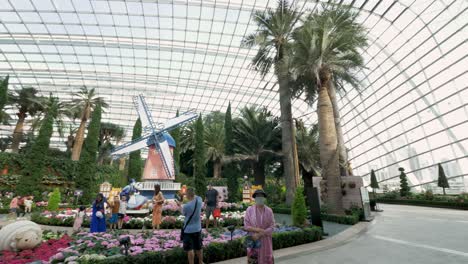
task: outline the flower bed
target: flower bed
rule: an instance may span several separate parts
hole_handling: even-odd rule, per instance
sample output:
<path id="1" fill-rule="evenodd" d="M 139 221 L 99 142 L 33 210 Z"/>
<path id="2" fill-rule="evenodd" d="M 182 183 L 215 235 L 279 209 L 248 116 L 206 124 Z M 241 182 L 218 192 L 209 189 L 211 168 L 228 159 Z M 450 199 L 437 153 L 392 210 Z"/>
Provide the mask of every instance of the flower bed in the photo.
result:
<path id="1" fill-rule="evenodd" d="M 248 206 L 247 204 L 241 203 L 236 203 L 218 202 L 218 206 L 221 210 L 223 212 L 230 212 L 245 211 Z M 163 204 L 163 208 L 162 212 L 163 216 L 179 216 L 180 214 L 180 207 L 176 202 L 172 201 L 166 201 L 164 205 Z"/>
<path id="2" fill-rule="evenodd" d="M 69 247 L 69 243 L 73 240 L 69 236 L 64 235 L 59 238 L 46 240 L 39 246 L 31 250 L 25 250 L 18 252 L 4 251 L 0 253 L 0 263 L 18 264 L 29 263 L 35 261 L 48 261 L 53 258 L 59 254 L 75 254 L 78 252 L 72 252 L 72 249 L 66 249 Z"/>
<path id="3" fill-rule="evenodd" d="M 72 209 L 54 213 L 46 211 L 40 214 L 33 214 L 31 217 L 31 221 L 44 225 L 63 226 L 73 226 L 74 218 L 77 210 L 70 210 Z M 245 212 L 235 211 L 237 212 L 222 212 L 218 222 L 220 225 L 226 227 L 231 225 L 238 226 L 242 226 Z M 152 228 L 152 220 L 151 215 L 147 217 L 129 217 L 129 221 L 123 224 L 123 228 L 130 229 Z M 165 229 L 177 229 L 181 228 L 185 217 L 181 215 L 177 216 L 163 216 L 160 228 Z M 85 219 L 83 223 L 83 227 L 89 227 L 89 223 L 91 212 L 88 211 Z M 206 220 L 205 214 L 202 214 L 202 221 Z"/>
<path id="4" fill-rule="evenodd" d="M 64 255 L 60 261 L 68 262 L 77 260 L 81 263 L 166 263 L 174 264 L 181 263 L 186 263 L 186 254 L 181 247 L 181 242 L 178 241 L 179 231 L 157 231 L 155 232 L 148 232 L 135 235 L 131 235 L 119 233 L 111 234 L 96 234 L 80 233 L 75 240 L 67 250 L 75 252 L 79 252 L 79 255 Z M 241 230 L 235 230 L 232 242 L 229 232 L 223 232 L 218 230 L 210 233 L 203 231 L 204 259 L 205 263 L 211 263 L 228 259 L 245 256 L 245 249 L 243 244 L 246 233 Z M 276 228 L 273 234 L 273 248 L 278 249 L 313 242 L 321 239 L 322 234 L 320 229 L 315 227 L 302 229 L 291 227 L 285 227 L 281 228 Z M 121 255 L 118 239 L 129 235 L 132 245 L 130 248 L 129 257 L 125 257 Z"/>
<path id="5" fill-rule="evenodd" d="M 152 232 L 148 231 L 134 234 L 123 231 L 117 231 L 106 233 L 92 233 L 82 232 L 71 237 L 47 231 L 43 235 L 44 242 L 38 247 L 32 250 L 26 250 L 19 252 L 11 252 L 5 251 L 0 253 L 0 263 L 8 263 L 19 264 L 37 261 L 44 263 L 162 263 L 186 263 L 186 254 L 182 249 L 182 244 L 179 240 L 180 230 L 167 231 L 160 230 Z M 208 232 L 204 230 L 203 234 L 204 259 L 207 264 L 228 259 L 245 256 L 244 237 L 248 234 L 239 228 L 235 230 L 231 239 L 231 233 L 223 229 L 213 229 Z M 314 227 L 302 229 L 295 227 L 282 226 L 274 229 L 273 236 L 273 249 L 288 247 L 320 240 L 322 235 L 321 229 Z M 129 256 L 125 258 L 119 240 L 126 237 L 130 238 Z"/>

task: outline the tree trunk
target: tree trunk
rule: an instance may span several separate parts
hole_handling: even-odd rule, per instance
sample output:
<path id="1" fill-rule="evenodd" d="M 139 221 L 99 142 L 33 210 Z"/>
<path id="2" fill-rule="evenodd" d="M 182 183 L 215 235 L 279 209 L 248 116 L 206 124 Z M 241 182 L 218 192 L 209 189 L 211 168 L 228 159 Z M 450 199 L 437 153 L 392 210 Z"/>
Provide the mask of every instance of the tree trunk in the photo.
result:
<path id="1" fill-rule="evenodd" d="M 11 148 L 12 149 L 12 153 L 18 153 L 20 143 L 23 137 L 23 131 L 24 123 L 26 116 L 26 114 L 22 113 L 18 113 L 17 116 L 18 116 L 18 120 L 14 130 Z"/>
<path id="2" fill-rule="evenodd" d="M 295 186 L 300 186 L 300 180 L 301 182 L 300 175 L 300 170 L 299 163 L 297 146 L 296 133 L 296 129 L 293 123 L 293 137 L 292 135 L 293 142 L 294 160 L 294 168 L 295 182 Z"/>
<path id="3" fill-rule="evenodd" d="M 125 161 L 126 161 L 125 157 L 121 157 L 119 160 L 119 170 L 122 171 L 125 169 Z"/>
<path id="4" fill-rule="evenodd" d="M 220 160 L 215 160 L 213 163 L 213 177 L 216 178 L 220 178 L 222 165 Z"/>
<path id="5" fill-rule="evenodd" d="M 443 187 L 443 194 L 445 197 L 446 194 L 445 187 Z"/>
<path id="6" fill-rule="evenodd" d="M 98 159 L 97 161 L 98 165 L 103 165 L 105 156 L 105 154 L 101 153 L 99 153 Z"/>
<path id="7" fill-rule="evenodd" d="M 334 120 L 337 136 L 339 159 L 340 172 L 341 176 L 349 176 L 348 171 L 348 165 L 347 167 L 348 161 L 347 152 L 344 143 L 343 133 L 341 125 L 341 121 L 336 95 L 336 90 L 331 80 L 329 85 L 328 90 L 333 109 Z"/>
<path id="8" fill-rule="evenodd" d="M 265 163 L 262 161 L 256 161 L 254 164 L 254 185 L 261 185 L 262 187 L 263 188 L 265 184 Z"/>
<path id="9" fill-rule="evenodd" d="M 84 142 L 84 138 L 85 128 L 87 120 L 86 118 L 82 118 L 81 121 L 78 131 L 77 131 L 75 140 L 74 145 L 72 151 L 72 155 L 71 160 L 76 161 L 77 161 L 80 159 L 80 155 L 82 150 L 82 147 Z"/>
<path id="10" fill-rule="evenodd" d="M 325 198 L 327 204 L 330 208 L 331 213 L 339 214 L 343 214 L 341 182 L 340 172 L 339 171 L 337 143 L 337 136 L 334 119 L 332 103 L 329 96 L 327 87 L 331 81 L 326 75 L 323 77 L 321 76 L 322 85 L 319 90 L 318 103 L 318 114 L 319 136 L 320 159 L 323 170 L 323 177 L 326 181 L 327 191 Z"/>
<path id="11" fill-rule="evenodd" d="M 292 113 L 291 100 L 291 93 L 289 85 L 289 74 L 287 62 L 287 58 L 284 57 L 277 62 L 276 72 L 279 84 L 279 89 L 281 116 L 282 140 L 283 163 L 284 169 L 284 175 L 286 186 L 286 204 L 291 205 L 293 201 L 296 189 L 295 159 L 294 150 Z"/>

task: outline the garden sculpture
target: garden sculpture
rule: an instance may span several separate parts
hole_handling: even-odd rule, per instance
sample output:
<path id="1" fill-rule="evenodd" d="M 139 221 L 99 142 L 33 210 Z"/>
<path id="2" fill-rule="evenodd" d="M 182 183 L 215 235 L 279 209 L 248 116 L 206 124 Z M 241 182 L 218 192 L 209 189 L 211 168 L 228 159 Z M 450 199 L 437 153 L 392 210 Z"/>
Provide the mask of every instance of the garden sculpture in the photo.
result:
<path id="1" fill-rule="evenodd" d="M 0 251 L 16 251 L 28 249 L 32 249 L 42 243 L 42 231 L 39 225 L 33 222 L 25 220 L 21 220 L 7 225 L 0 230 Z"/>
<path id="2" fill-rule="evenodd" d="M 121 198 L 123 196 L 127 197 L 127 208 L 130 209 L 135 209 L 137 210 L 141 208 L 148 200 L 145 196 L 140 195 L 138 190 L 135 186 L 136 182 L 135 179 L 131 179 L 129 185 L 125 186 L 120 194 Z"/>

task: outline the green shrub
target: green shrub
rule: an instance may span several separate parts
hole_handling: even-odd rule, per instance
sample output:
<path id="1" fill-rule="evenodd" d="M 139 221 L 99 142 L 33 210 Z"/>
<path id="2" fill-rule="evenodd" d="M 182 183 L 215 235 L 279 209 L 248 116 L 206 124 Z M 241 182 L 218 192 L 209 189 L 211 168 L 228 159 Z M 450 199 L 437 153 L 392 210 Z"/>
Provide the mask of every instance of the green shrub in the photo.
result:
<path id="1" fill-rule="evenodd" d="M 206 178 L 205 178 L 207 170 L 206 169 L 206 147 L 204 141 L 204 126 L 201 114 L 196 122 L 195 131 L 195 140 L 194 159 L 193 163 L 194 167 L 194 185 L 196 193 L 204 199 L 206 191 Z"/>
<path id="2" fill-rule="evenodd" d="M 207 179 L 207 183 L 212 185 L 213 186 L 227 186 L 227 179 L 223 178 L 209 178 L 211 179 Z"/>
<path id="3" fill-rule="evenodd" d="M 60 192 L 58 188 L 54 188 L 54 190 L 49 198 L 48 203 L 47 209 L 50 211 L 57 211 L 59 207 L 59 203 L 61 202 L 61 196 Z"/>
<path id="4" fill-rule="evenodd" d="M 284 182 L 271 178 L 267 178 L 265 182 L 264 191 L 269 194 L 268 195 L 268 203 L 271 205 L 279 205 L 284 203 L 286 194 L 285 189 L 283 189 Z"/>
<path id="5" fill-rule="evenodd" d="M 353 225 L 359 222 L 359 220 L 360 216 L 358 214 L 346 215 L 342 215 L 326 214 L 322 214 L 321 216 L 323 221 L 326 221 L 338 223 L 348 225 Z"/>
<path id="6" fill-rule="evenodd" d="M 400 195 L 399 191 L 393 190 L 395 191 L 390 191 L 383 194 L 380 198 L 387 199 L 396 199 L 400 197 Z"/>
<path id="7" fill-rule="evenodd" d="M 349 215 L 337 215 L 325 213 L 321 212 L 321 217 L 323 221 L 335 222 L 337 223 L 349 225 L 353 225 L 359 222 L 363 217 L 363 213 L 362 209 L 351 209 L 353 210 L 348 210 Z M 279 214 L 291 214 L 291 210 L 290 208 L 280 207 L 272 207 L 273 212 Z"/>
<path id="8" fill-rule="evenodd" d="M 76 180 L 76 186 L 82 190 L 83 190 L 83 194 L 80 198 L 80 203 L 88 203 L 92 201 L 99 189 L 98 185 L 95 180 L 96 167 L 97 163 L 97 156 L 99 140 L 99 136 L 101 124 L 101 118 L 102 110 L 100 105 L 97 105 L 92 114 L 90 123 L 88 127 L 86 139 L 84 140 L 83 147 L 80 157 L 78 168 L 79 174 L 78 178 Z"/>
<path id="9" fill-rule="evenodd" d="M 306 206 L 305 199 L 303 192 L 304 191 L 302 187 L 297 187 L 291 211 L 292 215 L 293 225 L 298 226 L 304 226 L 306 220 L 307 214 L 307 210 Z"/>
<path id="10" fill-rule="evenodd" d="M 132 178 L 136 180 L 137 182 L 141 180 L 143 166 L 143 162 L 141 158 L 141 150 L 138 150 L 134 151 L 129 154 L 128 169 L 128 180 L 132 179 Z M 132 140 L 135 140 L 141 137 L 142 129 L 141 120 L 138 118 L 133 127 Z M 177 155 L 175 154 L 176 150 L 174 148 L 174 156 L 176 159 Z M 179 161 L 175 161 L 176 164 Z"/>
<path id="11" fill-rule="evenodd" d="M 404 171 L 404 168 L 399 167 L 401 168 L 397 169 L 400 171 L 400 195 L 403 197 L 411 196 L 410 189 L 408 182 L 407 177 Z"/>
<path id="12" fill-rule="evenodd" d="M 424 194 L 424 199 L 427 200 L 432 200 L 430 201 L 434 200 L 434 195 L 432 191 L 431 190 L 427 190 Z"/>
<path id="13" fill-rule="evenodd" d="M 464 210 L 468 210 L 468 202 L 450 201 L 431 201 L 427 200 L 405 199 L 388 199 L 380 198 L 376 201 L 380 203 L 396 204 L 407 205 L 426 206 L 428 207 L 447 208 Z"/>

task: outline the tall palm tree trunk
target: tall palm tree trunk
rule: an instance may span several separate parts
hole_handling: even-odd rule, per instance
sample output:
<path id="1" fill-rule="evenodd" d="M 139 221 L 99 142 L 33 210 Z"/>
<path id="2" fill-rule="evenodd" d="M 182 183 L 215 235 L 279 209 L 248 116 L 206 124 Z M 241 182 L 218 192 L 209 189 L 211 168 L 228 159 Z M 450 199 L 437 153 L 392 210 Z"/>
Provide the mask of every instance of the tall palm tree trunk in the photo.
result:
<path id="1" fill-rule="evenodd" d="M 323 176 L 326 181 L 326 185 L 327 189 L 325 197 L 324 197 L 327 204 L 330 208 L 331 213 L 339 214 L 343 213 L 341 181 L 339 170 L 337 143 L 337 136 L 334 119 L 332 102 L 328 93 L 327 84 L 329 84 L 329 80 L 322 82 L 323 86 L 319 89 L 318 104 L 318 110 L 319 139 L 320 159 L 323 170 Z"/>
<path id="2" fill-rule="evenodd" d="M 80 155 L 81 153 L 84 140 L 84 135 L 86 123 L 87 120 L 84 118 L 82 118 L 79 128 L 76 134 L 75 142 L 72 151 L 72 155 L 71 159 L 74 161 L 78 161 L 80 159 Z"/>
<path id="3" fill-rule="evenodd" d="M 338 148 L 339 158 L 340 174 L 343 176 L 349 176 L 348 171 L 348 165 L 347 167 L 348 161 L 347 152 L 344 143 L 343 133 L 341 125 L 341 119 L 337 102 L 336 94 L 336 90 L 333 84 L 333 82 L 329 82 L 330 84 L 328 88 L 328 92 L 330 97 L 333 108 L 334 121 L 337 135 Z"/>
<path id="4" fill-rule="evenodd" d="M 279 85 L 280 106 L 281 114 L 282 142 L 283 161 L 285 184 L 286 182 L 286 204 L 291 205 L 293 201 L 296 189 L 296 178 L 294 160 L 294 150 L 292 114 L 291 97 L 291 93 L 289 85 L 289 74 L 286 56 L 280 56 L 280 58 L 276 65 L 277 69 L 276 71 L 278 79 Z"/>
<path id="5" fill-rule="evenodd" d="M 20 143 L 23 137 L 23 129 L 26 116 L 26 114 L 22 113 L 18 113 L 17 116 L 18 116 L 18 120 L 14 130 L 11 148 L 13 153 L 18 153 Z"/>
<path id="6" fill-rule="evenodd" d="M 264 186 L 265 184 L 265 162 L 259 160 L 255 162 L 253 167 L 254 173 L 254 184 L 256 185 L 260 185 Z"/>
<path id="7" fill-rule="evenodd" d="M 222 165 L 220 160 L 215 160 L 213 163 L 213 177 L 216 178 L 220 178 L 221 173 Z"/>

